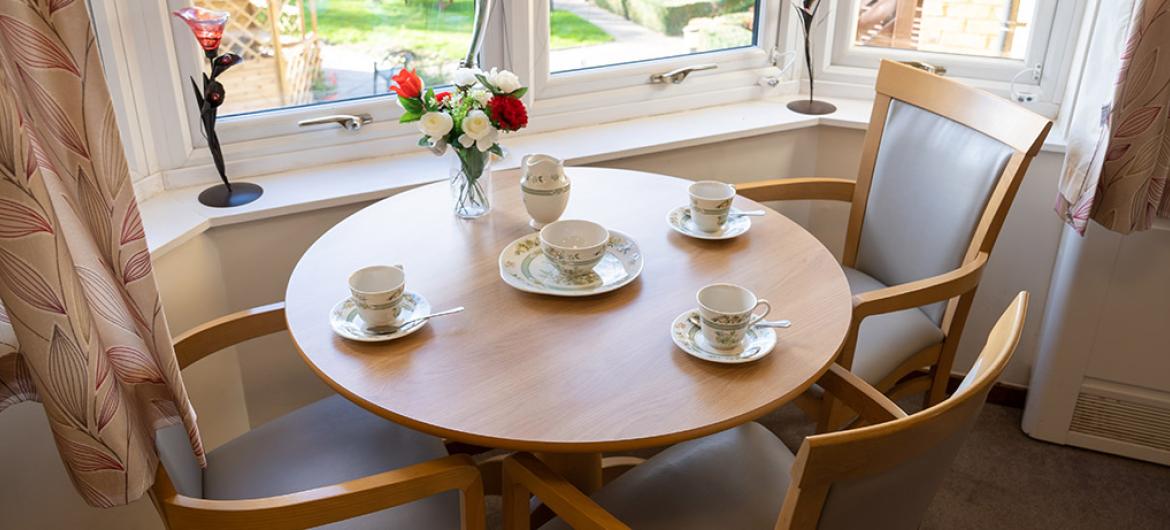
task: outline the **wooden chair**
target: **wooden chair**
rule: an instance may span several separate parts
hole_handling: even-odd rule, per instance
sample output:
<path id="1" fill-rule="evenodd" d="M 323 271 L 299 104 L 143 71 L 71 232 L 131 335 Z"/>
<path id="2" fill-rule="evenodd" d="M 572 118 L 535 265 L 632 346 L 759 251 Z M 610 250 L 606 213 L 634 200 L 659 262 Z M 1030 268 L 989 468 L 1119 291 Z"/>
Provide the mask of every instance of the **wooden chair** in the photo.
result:
<path id="1" fill-rule="evenodd" d="M 714 435 L 673 446 L 627 472 L 589 498 L 532 456 L 525 452 L 505 459 L 503 505 L 506 530 L 526 530 L 529 526 L 529 495 L 534 494 L 559 516 L 540 530 L 599 529 L 677 530 L 723 528 L 740 530 L 801 529 L 916 529 L 978 416 L 988 393 L 1014 353 L 1023 326 L 1028 298 L 1022 291 L 995 325 L 980 357 L 952 397 L 910 417 L 883 394 L 840 366 L 832 365 L 819 384 L 875 425 L 805 438 L 796 456 L 760 424 L 751 423 Z"/>
<path id="2" fill-rule="evenodd" d="M 943 399 L 965 321 L 983 270 L 1025 172 L 1042 145 L 1052 122 L 999 97 L 896 62 L 882 61 L 877 80 L 875 98 L 857 180 L 818 178 L 775 179 L 736 186 L 741 195 L 759 201 L 810 199 L 852 202 L 842 262 L 853 296 L 853 325 L 836 362 L 892 398 L 925 391 L 927 406 Z M 837 427 L 846 419 L 833 400 L 810 400 L 814 393 L 797 402 L 806 412 L 819 417 L 819 431 Z M 915 375 L 922 369 L 929 369 L 931 374 Z"/>
<path id="3" fill-rule="evenodd" d="M 384 420 L 335 395 L 262 425 L 208 453 L 208 468 L 200 470 L 183 426 L 168 427 L 155 432 L 161 462 L 151 496 L 169 529 L 286 529 L 314 527 L 328 524 L 330 529 L 382 528 L 483 530 L 485 524 L 483 483 L 474 462 L 466 455 L 448 455 L 442 441 Z M 230 345 L 287 329 L 283 304 L 275 304 L 230 315 L 208 323 L 180 336 L 174 344 L 181 369 Z"/>

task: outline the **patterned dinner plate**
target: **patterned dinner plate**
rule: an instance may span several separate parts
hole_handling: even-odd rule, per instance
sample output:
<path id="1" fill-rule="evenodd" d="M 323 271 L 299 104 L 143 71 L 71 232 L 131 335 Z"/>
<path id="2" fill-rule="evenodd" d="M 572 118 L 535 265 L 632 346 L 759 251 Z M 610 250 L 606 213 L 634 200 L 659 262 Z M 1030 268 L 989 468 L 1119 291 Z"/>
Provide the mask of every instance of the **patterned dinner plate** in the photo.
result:
<path id="1" fill-rule="evenodd" d="M 395 322 L 386 326 L 394 331 L 375 331 L 368 329 L 366 323 L 362 320 L 355 304 L 349 297 L 337 303 L 333 308 L 330 315 L 331 326 L 337 334 L 347 339 L 364 342 L 382 342 L 392 340 L 409 335 L 422 328 L 430 319 L 419 321 L 398 329 L 395 323 L 399 323 L 426 316 L 431 313 L 431 305 L 423 296 L 408 290 L 403 293 L 404 298 L 402 310 Z"/>
<path id="2" fill-rule="evenodd" d="M 674 342 L 680 349 L 692 356 L 708 361 L 727 364 L 736 364 L 754 361 L 767 356 L 775 347 L 777 340 L 775 330 L 768 327 L 754 326 L 748 330 L 742 343 L 737 347 L 730 349 L 719 349 L 709 345 L 703 336 L 699 326 L 691 322 L 692 317 L 698 318 L 699 309 L 691 309 L 678 316 L 671 324 L 671 335 Z"/>
<path id="3" fill-rule="evenodd" d="M 561 274 L 539 249 L 539 234 L 527 235 L 508 244 L 499 256 L 500 275 L 508 285 L 525 292 L 565 297 L 578 297 L 595 295 L 613 291 L 630 283 L 641 274 L 644 264 L 642 254 L 636 242 L 627 235 L 615 230 L 610 230 L 610 237 L 605 255 L 592 272 L 581 276 L 569 277 Z"/>
<path id="4" fill-rule="evenodd" d="M 684 235 L 695 238 L 709 240 L 721 240 L 734 238 L 747 232 L 751 226 L 751 217 L 730 215 L 726 224 L 721 230 L 714 232 L 703 232 L 693 222 L 689 206 L 680 206 L 670 211 L 667 216 L 667 222 L 672 229 Z M 739 208 L 731 208 L 732 213 L 740 212 Z"/>

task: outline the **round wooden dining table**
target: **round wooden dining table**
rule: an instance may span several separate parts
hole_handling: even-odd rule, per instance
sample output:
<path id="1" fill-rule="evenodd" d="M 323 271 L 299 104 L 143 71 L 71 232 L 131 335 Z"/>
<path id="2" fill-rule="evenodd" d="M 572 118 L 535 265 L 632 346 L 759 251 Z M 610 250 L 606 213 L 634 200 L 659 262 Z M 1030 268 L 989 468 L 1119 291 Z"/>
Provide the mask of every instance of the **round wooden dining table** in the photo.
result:
<path id="1" fill-rule="evenodd" d="M 643 172 L 595 168 L 567 168 L 572 194 L 563 219 L 589 219 L 632 236 L 642 251 L 645 267 L 639 278 L 621 289 L 597 296 L 566 298 L 520 292 L 501 280 L 497 257 L 508 243 L 531 233 L 516 175 L 496 175 L 492 213 L 477 220 L 458 219 L 452 212 L 447 182 L 418 187 L 374 203 L 332 227 L 309 248 L 293 271 L 285 297 L 288 328 L 305 362 L 335 391 L 371 412 L 408 427 L 454 441 L 509 450 L 533 451 L 587 493 L 601 486 L 601 453 L 667 445 L 713 433 L 753 420 L 800 395 L 827 370 L 843 342 L 851 316 L 851 295 L 842 270 L 832 254 L 804 228 L 774 211 L 753 219 L 749 232 L 728 241 L 697 240 L 672 231 L 665 220 L 670 209 L 688 203 L 687 180 Z M 747 364 L 718 364 L 689 356 L 672 343 L 670 325 L 680 313 L 696 307 L 696 290 L 716 281 L 740 284 L 772 303 L 770 318 L 792 320 L 791 328 L 777 330 L 777 345 L 770 355 Z M 407 288 L 426 297 L 434 310 L 465 306 L 464 313 L 434 319 L 418 332 L 389 342 L 364 343 L 345 340 L 330 330 L 330 308 L 348 296 L 347 278 L 355 269 L 374 264 L 402 264 L 406 270 Z M 760 204 L 737 196 L 735 207 L 759 210 Z"/>

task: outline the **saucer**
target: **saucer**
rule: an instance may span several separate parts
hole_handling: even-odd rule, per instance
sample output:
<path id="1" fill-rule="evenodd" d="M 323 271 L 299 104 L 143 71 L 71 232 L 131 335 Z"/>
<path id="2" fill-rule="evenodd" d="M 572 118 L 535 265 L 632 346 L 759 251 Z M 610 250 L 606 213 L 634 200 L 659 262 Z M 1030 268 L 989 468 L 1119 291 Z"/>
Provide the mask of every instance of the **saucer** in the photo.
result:
<path id="1" fill-rule="evenodd" d="M 692 356 L 709 361 L 727 364 L 736 364 L 754 361 L 766 356 L 774 349 L 777 339 L 775 329 L 756 326 L 748 329 L 744 339 L 737 347 L 729 349 L 719 349 L 709 345 L 703 336 L 699 327 L 690 322 L 693 315 L 698 315 L 698 309 L 691 309 L 678 316 L 671 325 L 671 335 L 674 342 L 680 349 Z"/>
<path id="2" fill-rule="evenodd" d="M 666 219 L 672 229 L 686 236 L 708 240 L 721 240 L 734 238 L 747 232 L 751 226 L 750 217 L 730 215 L 727 222 L 722 229 L 714 232 L 703 232 L 693 223 L 689 206 L 680 206 L 670 211 Z M 740 212 L 740 209 L 732 208 L 731 213 Z"/>
<path id="3" fill-rule="evenodd" d="M 367 330 L 365 322 L 361 319 L 356 306 L 351 298 L 347 297 L 334 306 L 330 314 L 330 322 L 335 333 L 347 339 L 364 342 L 384 342 L 406 336 L 422 328 L 430 320 L 424 320 L 411 324 L 392 333 L 380 333 Z M 394 326 L 396 322 L 404 322 L 431 314 L 431 307 L 428 301 L 420 294 L 408 290 L 403 293 L 404 297 L 402 311 L 398 318 L 387 326 Z"/>
<path id="4" fill-rule="evenodd" d="M 637 243 L 627 235 L 615 230 L 609 230 L 610 236 L 605 255 L 592 272 L 581 276 L 569 277 L 561 274 L 540 250 L 539 234 L 530 234 L 514 241 L 505 247 L 499 257 L 500 274 L 505 283 L 519 290 L 532 293 L 566 297 L 576 297 L 596 295 L 612 291 L 627 285 L 639 276 L 644 266 L 644 261 Z"/>

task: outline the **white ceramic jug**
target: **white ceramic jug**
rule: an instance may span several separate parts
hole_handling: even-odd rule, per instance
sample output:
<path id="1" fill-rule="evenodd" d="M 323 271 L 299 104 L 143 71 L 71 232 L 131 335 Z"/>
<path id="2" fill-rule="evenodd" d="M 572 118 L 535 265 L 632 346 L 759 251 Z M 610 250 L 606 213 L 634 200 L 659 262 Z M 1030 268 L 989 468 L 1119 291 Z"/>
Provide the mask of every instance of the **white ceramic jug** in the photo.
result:
<path id="1" fill-rule="evenodd" d="M 523 173 L 520 184 L 523 195 L 523 201 L 528 213 L 532 219 L 529 223 L 531 227 L 538 230 L 547 224 L 557 220 L 564 212 L 569 199 L 570 183 L 564 171 L 563 161 L 551 156 L 542 154 L 534 154 L 523 157 L 522 162 Z"/>

